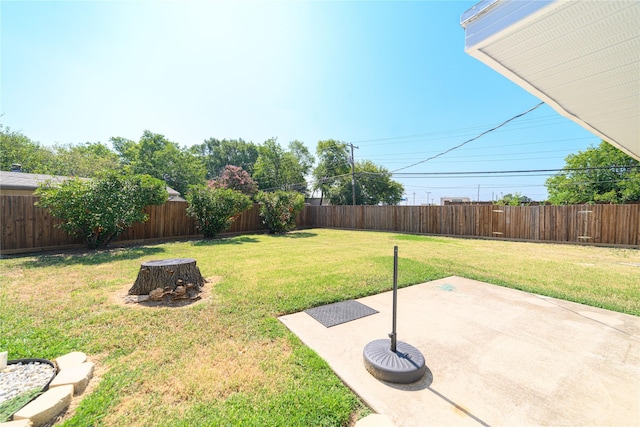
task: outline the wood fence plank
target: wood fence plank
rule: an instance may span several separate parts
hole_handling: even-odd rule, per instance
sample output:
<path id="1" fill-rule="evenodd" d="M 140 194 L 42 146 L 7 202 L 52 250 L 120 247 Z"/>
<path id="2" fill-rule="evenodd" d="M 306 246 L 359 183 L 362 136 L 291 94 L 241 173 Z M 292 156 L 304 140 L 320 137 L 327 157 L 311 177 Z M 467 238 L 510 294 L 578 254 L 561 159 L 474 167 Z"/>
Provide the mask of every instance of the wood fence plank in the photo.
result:
<path id="1" fill-rule="evenodd" d="M 635 239 L 632 244 L 639 246 L 640 246 L 640 204 L 636 204 L 633 209 L 635 213 L 634 216 L 635 219 L 631 222 L 632 226 L 631 231 L 632 236 L 635 236 Z M 633 232 L 633 228 L 635 228 L 635 233 Z"/>
<path id="2" fill-rule="evenodd" d="M 591 210 L 593 211 L 590 215 L 589 234 L 592 238 L 592 243 L 601 243 L 601 225 L 602 211 L 600 205 L 594 205 Z"/>
<path id="3" fill-rule="evenodd" d="M 609 205 L 601 205 L 601 211 L 603 215 L 601 223 L 601 238 L 603 242 L 608 242 L 611 238 L 611 221 L 609 209 Z"/>
<path id="4" fill-rule="evenodd" d="M 505 232 L 504 225 L 504 221 L 505 211 L 503 206 L 497 206 L 492 208 L 491 219 L 491 236 L 493 237 L 500 238 L 504 237 Z"/>
<path id="5" fill-rule="evenodd" d="M 16 235 L 17 229 L 15 225 L 15 219 L 17 215 L 14 208 L 15 204 L 15 198 L 3 197 L 0 203 L 0 230 L 2 234 L 0 240 L 0 248 L 7 250 L 19 249 Z"/>
<path id="6" fill-rule="evenodd" d="M 630 225 L 629 223 L 630 215 L 629 205 L 620 205 L 619 209 L 616 209 L 616 214 L 615 227 L 616 231 L 615 238 L 617 244 L 628 244 L 629 240 L 628 235 L 629 237 Z"/>
<path id="7" fill-rule="evenodd" d="M 631 212 L 631 216 L 630 223 L 631 225 L 629 234 L 633 237 L 629 244 L 634 245 L 640 246 L 640 203 L 632 206 Z"/>

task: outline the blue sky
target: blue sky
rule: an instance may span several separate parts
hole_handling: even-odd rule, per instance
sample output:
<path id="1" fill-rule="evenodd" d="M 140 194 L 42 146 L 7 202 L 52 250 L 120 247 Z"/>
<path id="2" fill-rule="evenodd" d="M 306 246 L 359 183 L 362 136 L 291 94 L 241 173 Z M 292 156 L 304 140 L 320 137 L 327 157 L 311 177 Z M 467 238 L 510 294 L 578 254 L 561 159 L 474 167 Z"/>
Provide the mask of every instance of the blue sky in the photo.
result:
<path id="1" fill-rule="evenodd" d="M 102 141 L 116 135 L 137 140 L 146 128 L 186 147 L 210 138 L 242 138 L 259 144 L 274 136 L 283 147 L 293 140 L 303 141 L 313 153 L 319 140 L 336 139 L 356 145 L 355 159 L 368 159 L 393 171 L 440 153 L 536 105 L 539 100 L 464 52 L 464 31 L 459 24 L 460 15 L 476 3 L 467 1 L 365 2 L 288 1 L 270 2 L 185 1 L 35 2 L 5 0 L 0 3 L 1 27 L 0 122 L 45 145 Z M 565 156 L 599 143 L 599 139 L 545 105 L 506 126 L 445 155 L 402 171 L 416 173 L 550 169 L 563 167 Z M 449 196 L 486 200 L 517 191 L 537 200 L 546 198 L 545 174 L 504 176 L 394 176 L 405 185 L 407 202 L 418 204 Z"/>

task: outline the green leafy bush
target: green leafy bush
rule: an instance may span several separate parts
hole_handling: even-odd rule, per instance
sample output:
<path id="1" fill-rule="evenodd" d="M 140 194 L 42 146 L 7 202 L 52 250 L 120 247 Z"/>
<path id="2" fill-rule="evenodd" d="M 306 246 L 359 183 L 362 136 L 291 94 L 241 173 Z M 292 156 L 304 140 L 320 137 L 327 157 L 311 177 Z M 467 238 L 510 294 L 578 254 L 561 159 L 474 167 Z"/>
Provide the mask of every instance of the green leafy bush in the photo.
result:
<path id="1" fill-rule="evenodd" d="M 518 192 L 514 194 L 509 193 L 505 195 L 499 200 L 493 203 L 496 205 L 501 206 L 528 206 L 532 201 L 532 199 Z"/>
<path id="2" fill-rule="evenodd" d="M 72 178 L 59 184 L 50 182 L 44 184 L 36 190 L 36 195 L 41 196 L 36 205 L 49 209 L 51 215 L 62 220 L 58 226 L 70 235 L 82 237 L 90 249 L 105 246 L 127 228 L 137 222 L 144 222 L 149 218 L 144 211 L 145 206 L 162 204 L 166 202 L 168 195 L 164 181 L 145 175 L 122 175 L 115 172 L 109 172 L 94 180 Z"/>
<path id="3" fill-rule="evenodd" d="M 304 206 L 304 196 L 296 192 L 277 191 L 273 192 L 262 192 L 258 193 L 257 200 L 261 203 L 260 212 L 264 224 L 271 233 L 284 233 L 295 228 L 295 220 L 297 216 L 302 210 Z"/>
<path id="4" fill-rule="evenodd" d="M 239 214 L 249 208 L 252 204 L 250 198 L 239 191 L 226 188 L 212 188 L 202 185 L 191 186 L 186 197 L 189 204 L 187 210 L 187 214 L 195 218 L 197 222 L 198 227 L 206 238 L 211 238 L 228 229 Z"/>

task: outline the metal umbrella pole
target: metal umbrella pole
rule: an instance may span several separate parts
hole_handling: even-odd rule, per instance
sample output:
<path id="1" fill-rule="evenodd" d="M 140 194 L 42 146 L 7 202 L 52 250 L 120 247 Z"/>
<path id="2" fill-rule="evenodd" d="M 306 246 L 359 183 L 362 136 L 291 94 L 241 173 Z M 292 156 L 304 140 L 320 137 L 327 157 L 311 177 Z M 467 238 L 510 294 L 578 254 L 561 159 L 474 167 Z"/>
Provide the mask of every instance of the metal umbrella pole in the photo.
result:
<path id="1" fill-rule="evenodd" d="M 380 380 L 395 383 L 411 383 L 420 379 L 426 371 L 425 359 L 419 350 L 405 342 L 397 341 L 396 327 L 397 315 L 397 286 L 398 264 L 398 247 L 394 246 L 393 300 L 392 321 L 392 332 L 388 335 L 391 343 L 386 339 L 375 340 L 367 344 L 363 350 L 363 356 L 365 367 L 373 376 Z"/>
<path id="2" fill-rule="evenodd" d="M 392 321 L 392 331 L 389 335 L 391 342 L 390 350 L 395 353 L 397 350 L 397 336 L 396 331 L 397 309 L 397 287 L 398 265 L 398 247 L 394 245 L 394 260 L 393 283 L 393 298 Z"/>

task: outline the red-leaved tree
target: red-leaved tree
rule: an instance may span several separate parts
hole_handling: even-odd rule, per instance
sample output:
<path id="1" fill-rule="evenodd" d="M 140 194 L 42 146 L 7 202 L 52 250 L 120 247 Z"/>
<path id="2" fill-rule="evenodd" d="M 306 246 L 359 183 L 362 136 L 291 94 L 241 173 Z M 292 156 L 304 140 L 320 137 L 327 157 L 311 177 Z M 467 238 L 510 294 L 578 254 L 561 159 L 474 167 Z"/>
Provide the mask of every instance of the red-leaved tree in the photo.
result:
<path id="1" fill-rule="evenodd" d="M 212 188 L 226 188 L 239 191 L 251 197 L 253 197 L 257 191 L 258 187 L 257 183 L 253 179 L 248 172 L 241 167 L 230 165 L 226 165 L 220 177 L 216 179 L 208 181 L 207 185 Z"/>

